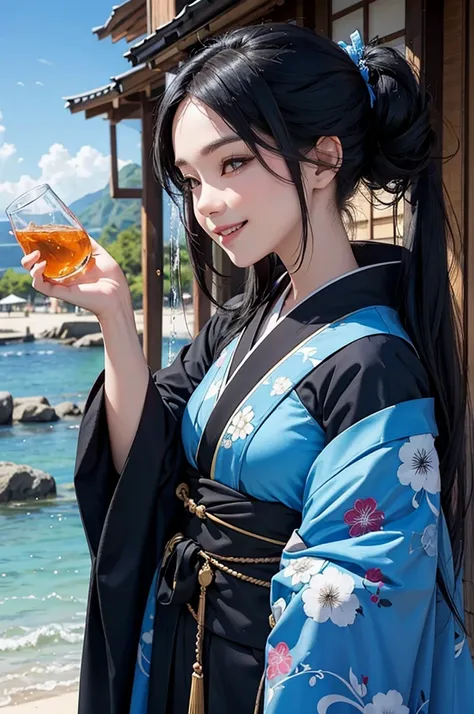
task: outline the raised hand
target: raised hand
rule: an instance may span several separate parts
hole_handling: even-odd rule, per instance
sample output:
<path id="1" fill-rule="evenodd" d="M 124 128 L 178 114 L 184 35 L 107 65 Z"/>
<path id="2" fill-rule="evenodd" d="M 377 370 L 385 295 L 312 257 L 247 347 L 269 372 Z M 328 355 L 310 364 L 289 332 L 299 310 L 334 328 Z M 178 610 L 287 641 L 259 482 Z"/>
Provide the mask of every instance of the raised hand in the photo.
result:
<path id="1" fill-rule="evenodd" d="M 33 287 L 46 296 L 57 298 L 92 312 L 100 319 L 112 316 L 116 308 L 130 303 L 130 292 L 124 275 L 119 265 L 109 254 L 106 250 L 91 238 L 92 250 L 92 256 L 83 271 L 73 277 L 57 282 L 43 276 L 46 261 L 38 262 L 41 256 L 38 250 L 24 256 L 21 262 L 24 268 L 29 271 L 33 279 Z"/>

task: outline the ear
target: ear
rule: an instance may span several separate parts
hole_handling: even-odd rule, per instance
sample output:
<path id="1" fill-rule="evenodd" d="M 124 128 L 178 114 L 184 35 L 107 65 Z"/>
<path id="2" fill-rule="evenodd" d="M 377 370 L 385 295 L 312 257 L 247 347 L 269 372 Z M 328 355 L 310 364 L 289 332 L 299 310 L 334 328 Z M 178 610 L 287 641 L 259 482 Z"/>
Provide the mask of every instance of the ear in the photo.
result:
<path id="1" fill-rule="evenodd" d="M 309 162 L 305 164 L 305 173 L 309 186 L 314 189 L 322 189 L 328 186 L 334 178 L 342 163 L 343 157 L 343 151 L 341 142 L 338 137 L 330 136 L 332 137 L 321 137 L 318 141 L 313 149 L 306 155 L 318 165 Z"/>

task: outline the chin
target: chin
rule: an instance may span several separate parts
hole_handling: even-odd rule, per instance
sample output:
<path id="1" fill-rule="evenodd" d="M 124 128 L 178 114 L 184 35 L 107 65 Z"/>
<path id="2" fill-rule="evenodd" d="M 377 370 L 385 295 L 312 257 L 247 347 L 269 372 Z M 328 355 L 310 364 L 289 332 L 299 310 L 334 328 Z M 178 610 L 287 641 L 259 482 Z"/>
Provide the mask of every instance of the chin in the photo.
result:
<path id="1" fill-rule="evenodd" d="M 244 254 L 237 252 L 231 252 L 227 250 L 225 252 L 231 261 L 236 267 L 244 269 L 250 267 L 263 258 L 265 256 L 255 256 L 249 255 L 245 256 Z"/>

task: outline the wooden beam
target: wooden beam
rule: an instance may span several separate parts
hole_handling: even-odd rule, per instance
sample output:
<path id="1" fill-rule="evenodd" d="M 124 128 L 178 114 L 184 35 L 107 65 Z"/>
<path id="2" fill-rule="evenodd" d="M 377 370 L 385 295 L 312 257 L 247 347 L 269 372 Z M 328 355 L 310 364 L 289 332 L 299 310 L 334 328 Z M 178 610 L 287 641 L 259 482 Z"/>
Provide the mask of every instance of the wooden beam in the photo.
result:
<path id="1" fill-rule="evenodd" d="M 103 115 L 108 113 L 112 108 L 112 102 L 111 98 L 108 102 L 96 107 L 85 110 L 85 118 L 88 119 Z M 84 111 L 84 108 L 79 108 L 79 104 L 77 110 L 72 110 L 72 114 L 80 111 Z"/>
<path id="2" fill-rule="evenodd" d="M 202 43 L 207 38 L 229 30 L 239 25 L 247 25 L 259 21 L 275 8 L 284 5 L 285 0 L 267 0 L 262 4 L 261 0 L 241 0 L 231 9 L 218 16 L 205 25 L 193 31 L 188 35 L 180 39 L 148 61 L 150 67 L 164 72 L 176 67 L 180 61 L 186 59 L 191 48 L 198 42 Z"/>
<path id="3" fill-rule="evenodd" d="M 143 180 L 142 213 L 142 256 L 144 332 L 143 346 L 146 359 L 152 371 L 156 371 L 161 367 L 162 357 L 163 290 L 163 207 L 162 190 L 155 180 L 153 169 L 153 163 L 150 159 L 153 148 L 154 118 L 154 105 L 149 101 L 144 93 L 142 99 L 142 162 Z"/>
<path id="4" fill-rule="evenodd" d="M 119 184 L 118 159 L 117 142 L 117 135 L 116 131 L 117 125 L 116 114 L 115 110 L 109 114 L 110 122 L 110 151 L 111 163 L 110 186 L 110 196 L 114 199 L 141 199 L 143 195 L 143 192 L 141 188 L 120 187 Z"/>
<path id="5" fill-rule="evenodd" d="M 144 196 L 141 188 L 123 188 L 117 187 L 114 191 L 112 198 L 123 199 L 140 199 Z"/>

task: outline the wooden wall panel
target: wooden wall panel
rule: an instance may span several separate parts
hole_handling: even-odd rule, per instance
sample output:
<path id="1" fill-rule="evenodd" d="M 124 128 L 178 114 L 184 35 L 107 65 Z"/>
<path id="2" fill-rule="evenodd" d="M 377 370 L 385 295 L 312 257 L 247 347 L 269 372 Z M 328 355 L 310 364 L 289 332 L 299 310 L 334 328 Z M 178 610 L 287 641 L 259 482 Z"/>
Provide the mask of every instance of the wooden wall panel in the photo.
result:
<path id="1" fill-rule="evenodd" d="M 159 27 L 171 21 L 176 15 L 180 8 L 176 6 L 183 3 L 177 3 L 176 0 L 147 0 L 148 33 L 150 34 Z"/>

